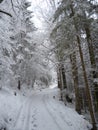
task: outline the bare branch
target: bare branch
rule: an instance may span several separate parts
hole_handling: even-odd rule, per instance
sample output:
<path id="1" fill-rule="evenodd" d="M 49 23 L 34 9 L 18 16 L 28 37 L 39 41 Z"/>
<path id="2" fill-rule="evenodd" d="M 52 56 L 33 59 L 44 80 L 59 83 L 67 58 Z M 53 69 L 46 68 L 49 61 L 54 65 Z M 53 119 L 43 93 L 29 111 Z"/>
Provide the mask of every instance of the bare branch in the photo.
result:
<path id="1" fill-rule="evenodd" d="M 11 17 L 13 16 L 11 14 L 0 9 L 0 12 L 5 14 Z"/>

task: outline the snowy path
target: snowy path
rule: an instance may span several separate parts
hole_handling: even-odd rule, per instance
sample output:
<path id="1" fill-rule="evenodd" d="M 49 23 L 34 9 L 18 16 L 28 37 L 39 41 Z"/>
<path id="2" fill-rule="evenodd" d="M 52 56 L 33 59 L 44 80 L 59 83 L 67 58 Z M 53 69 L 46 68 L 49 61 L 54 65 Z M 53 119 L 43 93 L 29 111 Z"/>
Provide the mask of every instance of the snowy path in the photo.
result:
<path id="1" fill-rule="evenodd" d="M 19 112 L 17 116 L 16 122 L 15 123 L 12 129 L 13 130 L 88 130 L 87 127 L 88 123 L 83 119 L 73 110 L 64 106 L 64 104 L 62 102 L 58 101 L 55 99 L 53 99 L 54 92 L 47 90 L 49 91 L 44 91 L 46 90 L 37 92 L 31 96 L 29 96 L 23 104 L 20 111 Z"/>
<path id="2" fill-rule="evenodd" d="M 21 130 L 19 129 L 24 130 L 29 130 L 29 128 L 30 124 L 29 126 L 30 120 L 30 112 L 31 114 L 30 110 L 31 112 L 32 102 L 31 97 L 27 98 L 27 99 L 23 104 L 21 107 L 20 111 L 18 113 L 16 120 L 14 124 L 14 128 L 12 129 L 17 130 Z"/>

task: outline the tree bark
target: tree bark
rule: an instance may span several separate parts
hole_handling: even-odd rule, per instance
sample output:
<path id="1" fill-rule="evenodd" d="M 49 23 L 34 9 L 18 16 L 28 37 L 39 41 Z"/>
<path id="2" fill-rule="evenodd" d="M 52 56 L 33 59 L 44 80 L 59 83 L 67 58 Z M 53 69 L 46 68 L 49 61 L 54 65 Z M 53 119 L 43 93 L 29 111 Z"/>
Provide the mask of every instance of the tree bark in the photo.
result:
<path id="1" fill-rule="evenodd" d="M 75 94 L 75 108 L 78 113 L 81 114 L 81 109 L 79 97 L 79 92 L 78 79 L 78 71 L 77 67 L 76 56 L 75 51 L 74 53 L 70 55 L 70 59 L 72 67 L 72 72 L 74 84 Z"/>
<path id="2" fill-rule="evenodd" d="M 57 74 L 58 78 L 58 87 L 60 88 L 61 92 L 61 100 L 64 100 L 64 96 L 63 91 L 66 87 L 67 88 L 66 80 L 65 69 L 63 64 L 61 62 L 59 65 Z"/>
<path id="3" fill-rule="evenodd" d="M 92 74 L 93 82 L 94 91 L 95 101 L 96 102 L 95 105 L 95 111 L 98 111 L 98 84 L 94 83 L 94 79 L 97 78 L 98 78 L 98 75 L 96 71 L 96 63 L 94 51 L 94 47 L 93 47 L 91 35 L 89 27 L 85 25 L 84 27 L 85 27 L 86 36 L 89 50 L 90 59 L 92 71 L 91 74 Z"/>
<path id="4" fill-rule="evenodd" d="M 76 31 L 77 35 L 76 33 L 76 38 L 79 50 L 80 55 L 81 63 L 82 66 L 84 79 L 85 83 L 86 90 L 87 94 L 86 92 L 87 95 L 89 108 L 90 113 L 92 121 L 93 126 L 93 130 L 97 130 L 95 117 L 94 112 L 92 100 L 90 92 L 89 85 L 86 72 L 85 65 L 84 61 L 83 54 L 81 46 L 80 37 L 78 35 L 78 29 L 74 18 L 74 24 Z M 74 11 L 73 6 L 74 5 L 70 4 L 71 12 L 74 17 L 75 12 Z"/>
<path id="5" fill-rule="evenodd" d="M 59 89 L 61 86 L 60 75 L 59 66 L 57 69 L 57 75 L 58 87 Z"/>
<path id="6" fill-rule="evenodd" d="M 18 81 L 18 88 L 20 91 L 21 88 L 21 84 L 19 79 Z"/>
<path id="7" fill-rule="evenodd" d="M 62 77 L 63 83 L 63 89 L 67 88 L 67 84 L 66 79 L 65 69 L 63 64 L 61 64 Z"/>
<path id="8" fill-rule="evenodd" d="M 88 82 L 87 76 L 86 72 L 85 65 L 83 57 L 83 53 L 82 50 L 79 36 L 78 35 L 76 36 L 79 49 L 80 56 L 81 60 L 81 63 L 83 71 L 84 80 L 85 82 L 86 92 L 88 100 L 89 109 L 92 121 L 93 126 L 93 130 L 97 130 L 95 117 L 94 112 L 92 100 L 90 92 L 90 88 Z"/>

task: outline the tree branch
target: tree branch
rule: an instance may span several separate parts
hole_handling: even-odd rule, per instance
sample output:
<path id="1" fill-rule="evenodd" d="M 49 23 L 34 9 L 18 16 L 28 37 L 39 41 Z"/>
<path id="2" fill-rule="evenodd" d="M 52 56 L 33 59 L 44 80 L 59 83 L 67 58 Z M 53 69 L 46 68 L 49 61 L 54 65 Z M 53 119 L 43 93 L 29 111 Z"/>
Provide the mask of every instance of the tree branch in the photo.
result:
<path id="1" fill-rule="evenodd" d="M 0 9 L 0 12 L 5 14 L 11 17 L 12 17 L 12 15 Z"/>

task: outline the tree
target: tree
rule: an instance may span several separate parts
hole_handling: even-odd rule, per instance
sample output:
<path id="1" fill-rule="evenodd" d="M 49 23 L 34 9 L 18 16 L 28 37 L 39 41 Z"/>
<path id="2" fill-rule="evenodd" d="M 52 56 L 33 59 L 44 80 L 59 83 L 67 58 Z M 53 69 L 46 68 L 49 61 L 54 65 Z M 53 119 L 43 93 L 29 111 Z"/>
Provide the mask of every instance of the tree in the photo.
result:
<path id="1" fill-rule="evenodd" d="M 84 1 L 81 5 L 81 1 L 75 1 L 77 0 L 71 1 L 72 0 L 68 1 L 62 1 L 60 6 L 58 8 L 54 16 L 54 21 L 58 19 L 57 24 L 55 28 L 56 32 L 59 32 L 59 28 L 61 28 L 61 30 L 60 32 L 63 30 L 62 25 L 64 25 L 65 32 L 63 35 L 62 35 L 60 34 L 59 39 L 63 36 L 65 36 L 65 40 L 67 41 L 64 42 L 66 43 L 68 42 L 66 39 L 69 39 L 69 46 L 68 48 L 71 49 L 71 45 L 72 47 L 75 42 L 77 47 L 78 47 L 80 55 L 82 70 L 83 68 L 83 73 L 84 81 L 86 89 L 88 100 L 89 108 L 93 124 L 93 128 L 96 130 L 97 129 L 96 127 L 96 123 L 94 115 L 93 104 L 93 103 L 90 92 L 90 87 L 88 81 L 88 76 L 86 72 L 86 68 L 84 60 L 84 55 L 85 57 L 84 52 L 82 47 L 83 45 L 83 41 L 82 34 L 85 34 L 84 30 L 85 24 L 89 25 L 89 23 L 88 21 L 92 20 L 89 18 L 87 21 L 87 17 L 88 16 L 84 17 L 84 12 L 88 11 L 88 9 L 90 9 L 90 6 L 88 1 Z M 71 54 L 71 60 L 72 66 L 74 66 L 72 65 L 77 66 L 72 63 L 72 56 L 74 52 L 75 51 L 76 51 L 74 47 L 74 51 Z M 64 49 L 64 43 L 62 40 L 61 43 L 60 48 L 62 45 Z M 76 77 L 77 73 L 76 71 L 74 74 L 75 78 Z M 87 6 L 88 8 L 85 8 L 85 5 L 89 5 Z M 70 28 L 73 32 L 74 33 L 71 33 Z M 78 99 L 79 97 L 77 97 L 77 94 L 76 95 L 76 96 Z M 89 32 L 88 30 L 86 34 Z M 88 40 L 88 44 L 89 46 L 89 42 Z M 85 37 L 84 40 L 86 41 Z M 89 48 L 88 48 L 89 50 L 91 49 Z M 67 54 L 70 55 L 70 54 L 71 53 Z M 89 53 L 90 55 L 92 54 L 90 53 Z M 66 36 L 64 35 L 65 34 L 66 34 Z M 59 42 L 60 40 L 58 40 L 58 41 Z M 92 50 L 93 52 L 93 47 Z M 71 26 L 68 26 L 69 25 Z M 89 29 L 89 26 L 88 27 Z M 78 101 L 79 103 L 79 100 Z"/>
<path id="2" fill-rule="evenodd" d="M 70 55 L 70 59 L 72 66 L 72 72 L 73 76 L 74 86 L 76 98 L 75 105 L 76 103 L 75 107 L 76 111 L 80 114 L 81 114 L 81 108 L 79 96 L 79 91 L 78 78 L 78 71 L 76 59 L 76 54 L 74 51 L 74 53 Z"/>
<path id="3" fill-rule="evenodd" d="M 28 10 L 28 8 L 30 5 L 30 3 L 24 0 L 25 1 L 20 2 L 20 5 L 17 6 L 20 6 L 21 4 L 21 8 L 19 8 L 19 12 L 20 12 L 18 19 L 17 16 L 12 20 L 12 24 L 13 26 L 11 30 L 11 35 L 10 37 L 12 41 L 11 43 L 12 47 L 12 52 L 14 63 L 13 65 L 12 63 L 12 71 L 13 69 L 14 76 L 18 82 L 18 87 L 19 89 L 21 85 L 25 83 L 26 84 L 30 86 L 34 87 L 35 82 L 38 80 L 39 80 L 44 83 L 48 85 L 48 82 L 50 77 L 45 64 L 46 64 L 44 60 L 44 54 L 41 54 L 42 52 L 38 46 L 39 44 L 40 43 L 36 43 L 38 42 L 34 40 L 36 36 L 35 35 L 35 31 L 37 31 L 37 30 L 32 22 L 31 23 L 32 12 Z M 21 16 L 21 20 L 20 18 Z M 20 28 L 17 28 L 18 27 Z M 38 37 L 37 38 L 38 40 Z"/>

